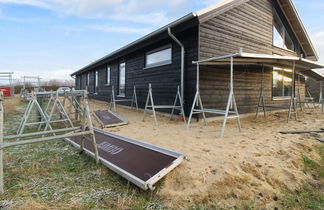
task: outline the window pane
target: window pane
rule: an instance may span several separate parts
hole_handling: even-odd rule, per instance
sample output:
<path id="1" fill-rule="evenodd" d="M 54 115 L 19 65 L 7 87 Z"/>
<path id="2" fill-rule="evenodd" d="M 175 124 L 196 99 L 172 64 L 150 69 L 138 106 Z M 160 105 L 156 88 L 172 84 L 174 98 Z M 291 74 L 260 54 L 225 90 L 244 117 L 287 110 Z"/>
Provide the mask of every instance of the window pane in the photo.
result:
<path id="1" fill-rule="evenodd" d="M 106 84 L 110 85 L 110 66 L 107 67 L 107 71 L 106 74 L 107 74 L 106 81 L 107 79 Z"/>
<path id="2" fill-rule="evenodd" d="M 171 63 L 172 51 L 171 47 L 157 52 L 151 53 L 146 55 L 146 67 L 155 66 Z"/>
<path id="3" fill-rule="evenodd" d="M 126 77 L 125 72 L 126 74 L 125 69 L 125 63 L 121 63 L 119 69 L 119 95 L 121 96 L 125 96 L 125 75 Z"/>
<path id="4" fill-rule="evenodd" d="M 282 80 L 282 78 L 283 80 L 282 75 L 280 75 L 278 71 L 273 71 L 273 96 L 276 97 L 282 96 L 283 84 Z"/>
<path id="5" fill-rule="evenodd" d="M 273 97 L 287 97 L 291 96 L 292 92 L 291 90 L 292 84 L 292 73 L 288 70 L 278 69 L 276 68 L 273 72 Z"/>
<path id="6" fill-rule="evenodd" d="M 285 47 L 288 49 L 295 51 L 295 47 L 293 42 L 290 36 L 286 30 L 285 31 Z"/>
<path id="7" fill-rule="evenodd" d="M 292 39 L 284 26 L 282 21 L 279 16 L 277 12 L 274 9 L 273 16 L 273 45 L 282 48 L 292 50 L 294 51 L 295 49 L 294 43 L 293 43 Z"/>
<path id="8" fill-rule="evenodd" d="M 273 45 L 277 47 L 283 48 L 284 44 L 282 36 L 280 34 L 275 26 L 273 28 Z"/>
<path id="9" fill-rule="evenodd" d="M 98 71 L 96 71 L 95 74 L 95 93 L 99 92 L 98 91 Z"/>
<path id="10" fill-rule="evenodd" d="M 285 32 L 284 26 L 277 13 L 277 12 L 274 11 L 273 28 L 273 45 L 282 48 L 284 48 L 284 38 L 283 40 L 284 34 L 284 30 Z"/>

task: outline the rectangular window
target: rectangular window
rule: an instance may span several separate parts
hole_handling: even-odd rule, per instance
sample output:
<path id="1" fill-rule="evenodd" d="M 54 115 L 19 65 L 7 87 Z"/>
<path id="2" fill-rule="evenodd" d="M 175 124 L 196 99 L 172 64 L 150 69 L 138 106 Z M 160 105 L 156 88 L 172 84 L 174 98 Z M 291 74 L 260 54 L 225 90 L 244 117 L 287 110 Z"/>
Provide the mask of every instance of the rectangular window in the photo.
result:
<path id="1" fill-rule="evenodd" d="M 89 88 L 90 82 L 90 74 L 88 73 L 87 75 L 87 79 L 86 84 L 87 88 Z"/>
<path id="2" fill-rule="evenodd" d="M 275 68 L 274 67 L 273 74 L 273 89 L 272 94 L 274 98 L 287 98 L 291 96 L 292 94 L 291 87 L 292 89 L 292 71 L 290 70 Z"/>
<path id="3" fill-rule="evenodd" d="M 111 71 L 110 66 L 107 66 L 106 77 L 106 85 L 110 85 L 111 83 Z"/>
<path id="4" fill-rule="evenodd" d="M 125 63 L 121 63 L 119 66 L 119 81 L 118 96 L 123 97 L 125 97 L 125 90 L 126 74 L 126 68 Z"/>
<path id="5" fill-rule="evenodd" d="M 98 72 L 97 70 L 95 73 L 95 92 L 97 95 L 98 91 L 98 82 L 99 79 L 98 75 L 99 77 Z"/>
<path id="6" fill-rule="evenodd" d="M 163 47 L 150 52 L 146 53 L 146 58 L 145 67 L 152 67 L 164 65 L 171 64 L 172 62 L 172 49 L 171 45 L 170 45 Z"/>
<path id="7" fill-rule="evenodd" d="M 273 8 L 273 44 L 274 46 L 295 51 L 295 46 L 292 40 L 292 39 L 284 25 L 277 12 Z"/>

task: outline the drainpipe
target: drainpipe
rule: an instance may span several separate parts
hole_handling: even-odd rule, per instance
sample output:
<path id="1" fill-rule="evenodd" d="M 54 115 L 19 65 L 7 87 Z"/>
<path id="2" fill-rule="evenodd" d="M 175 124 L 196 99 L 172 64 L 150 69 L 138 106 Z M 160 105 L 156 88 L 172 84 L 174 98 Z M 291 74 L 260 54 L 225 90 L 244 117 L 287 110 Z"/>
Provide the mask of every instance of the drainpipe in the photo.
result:
<path id="1" fill-rule="evenodd" d="M 185 52 L 184 45 L 172 34 L 170 26 L 168 29 L 168 33 L 171 38 L 181 47 L 181 95 L 182 103 L 184 103 L 184 60 Z"/>

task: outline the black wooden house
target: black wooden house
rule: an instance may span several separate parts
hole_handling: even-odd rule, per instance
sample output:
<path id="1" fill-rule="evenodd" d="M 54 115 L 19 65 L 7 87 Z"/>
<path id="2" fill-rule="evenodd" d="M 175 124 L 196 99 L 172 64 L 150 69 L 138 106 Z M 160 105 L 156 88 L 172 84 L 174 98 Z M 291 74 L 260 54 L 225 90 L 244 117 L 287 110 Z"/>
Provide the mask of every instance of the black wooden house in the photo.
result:
<path id="1" fill-rule="evenodd" d="M 241 48 L 248 53 L 296 57 L 301 57 L 306 60 L 315 62 L 319 59 L 312 43 L 291 0 L 227 0 L 198 12 L 193 12 L 104 57 L 72 74 L 76 79 L 76 89 L 88 89 L 92 98 L 109 101 L 113 87 L 118 98 L 131 98 L 136 85 L 139 107 L 144 108 L 148 90 L 148 84 L 152 84 L 154 100 L 156 104 L 172 104 L 179 84 L 182 88 L 182 92 L 184 100 L 184 108 L 187 115 L 189 114 L 196 91 L 196 66 L 191 62 L 213 57 L 236 53 Z M 235 66 L 234 81 L 234 88 L 236 93 L 239 112 L 249 112 L 254 111 L 259 98 L 260 62 L 254 64 L 245 65 L 241 64 Z M 202 99 L 207 106 L 215 108 L 224 108 L 227 102 L 228 84 L 228 67 L 224 66 L 215 67 L 201 66 L 200 86 Z M 290 94 L 289 90 L 292 80 L 292 76 L 287 69 L 282 69 L 271 66 L 267 66 L 264 73 L 264 95 L 269 104 L 276 105 L 287 104 Z M 305 88 L 304 77 L 299 86 L 304 97 Z M 307 70 L 308 66 L 303 64 L 300 69 Z M 184 50 L 183 54 L 181 44 Z"/>

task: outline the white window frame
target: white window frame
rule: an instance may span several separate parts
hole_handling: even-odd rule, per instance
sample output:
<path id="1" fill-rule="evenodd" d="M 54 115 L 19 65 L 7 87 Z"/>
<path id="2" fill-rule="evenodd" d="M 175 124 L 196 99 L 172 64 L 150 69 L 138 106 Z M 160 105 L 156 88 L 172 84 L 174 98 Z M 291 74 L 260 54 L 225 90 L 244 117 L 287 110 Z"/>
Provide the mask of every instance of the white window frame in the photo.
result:
<path id="1" fill-rule="evenodd" d="M 126 62 L 122 62 L 119 64 L 118 73 L 118 97 L 126 97 Z M 121 79 L 120 75 L 121 75 L 120 73 L 121 69 L 121 65 L 123 65 L 124 63 L 124 81 L 125 85 L 124 89 L 124 93 L 121 94 L 120 92 L 121 88 Z"/>
<path id="2" fill-rule="evenodd" d="M 107 80 L 106 84 L 107 86 L 111 85 L 111 69 L 110 65 L 108 65 L 106 71 L 106 75 L 107 73 L 106 78 L 106 82 Z"/>
<path id="3" fill-rule="evenodd" d="M 284 96 L 284 89 L 285 87 L 283 83 L 282 92 L 282 96 L 274 96 L 274 89 L 273 84 L 274 86 L 274 79 L 272 75 L 272 98 L 274 101 L 279 100 L 288 100 L 292 97 L 291 96 L 292 93 L 291 92 L 288 96 Z M 279 71 L 283 72 L 281 71 L 292 73 L 292 70 L 288 69 L 276 68 L 275 66 L 273 69 L 273 73 L 275 71 Z M 288 78 L 291 79 L 291 85 L 292 87 L 293 80 L 292 78 Z M 294 91 L 293 89 L 292 91 Z"/>
<path id="4" fill-rule="evenodd" d="M 94 90 L 95 94 L 98 94 L 98 90 L 99 80 L 99 75 L 98 71 L 95 71 L 95 83 L 94 88 L 95 86 L 95 92 Z"/>
<path id="5" fill-rule="evenodd" d="M 90 73 L 87 73 L 87 81 L 86 85 L 87 83 L 87 88 L 89 88 L 90 82 Z"/>
<path id="6" fill-rule="evenodd" d="M 161 66 L 172 64 L 172 44 L 170 44 L 165 46 L 164 46 L 153 50 L 148 52 L 146 52 L 145 57 L 145 67 L 144 69 L 152 68 L 156 67 Z M 170 60 L 163 61 L 152 64 L 149 64 L 148 66 L 147 61 L 148 59 L 147 58 L 148 56 L 153 54 L 158 53 L 162 51 L 166 50 L 169 49 L 170 49 L 171 53 L 170 56 Z"/>

